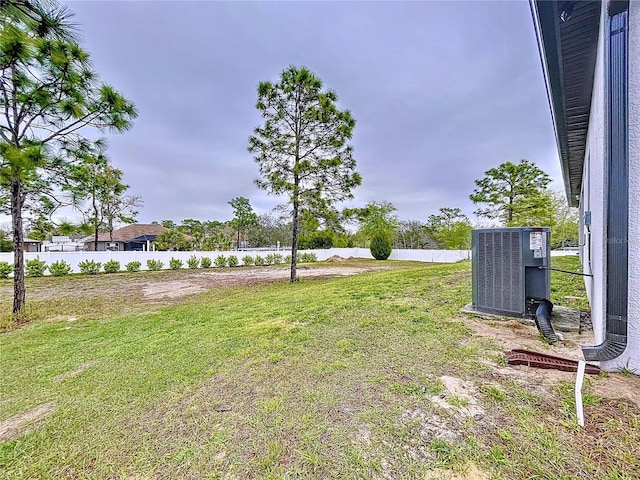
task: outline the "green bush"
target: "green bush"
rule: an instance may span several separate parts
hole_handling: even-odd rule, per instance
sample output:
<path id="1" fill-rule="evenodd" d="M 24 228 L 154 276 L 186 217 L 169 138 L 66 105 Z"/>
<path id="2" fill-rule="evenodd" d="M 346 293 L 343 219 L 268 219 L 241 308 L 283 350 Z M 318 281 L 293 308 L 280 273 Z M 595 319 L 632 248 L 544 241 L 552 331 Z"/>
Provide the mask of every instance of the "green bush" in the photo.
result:
<path id="1" fill-rule="evenodd" d="M 192 255 L 187 261 L 187 265 L 189 269 L 197 269 L 200 264 L 200 260 L 194 255 Z"/>
<path id="2" fill-rule="evenodd" d="M 297 260 L 298 258 L 298 263 L 310 263 L 315 262 L 317 261 L 317 257 L 315 253 L 310 252 L 306 252 L 298 255 Z"/>
<path id="3" fill-rule="evenodd" d="M 85 260 L 78 263 L 78 266 L 80 270 L 80 273 L 93 275 L 98 273 L 100 270 L 102 265 L 101 262 L 97 262 L 93 260 Z"/>
<path id="4" fill-rule="evenodd" d="M 0 261 L 0 278 L 4 278 L 4 279 L 8 278 L 11 272 L 13 272 L 13 266 L 7 262 L 6 261 L 2 261 L 1 263 Z"/>
<path id="5" fill-rule="evenodd" d="M 107 273 L 116 273 L 120 271 L 120 262 L 115 260 L 110 260 L 104 263 L 103 270 Z"/>
<path id="6" fill-rule="evenodd" d="M 42 277 L 46 271 L 48 267 L 46 265 L 46 261 L 41 261 L 38 256 L 36 259 L 28 260 L 25 261 L 26 275 L 32 277 Z"/>
<path id="7" fill-rule="evenodd" d="M 137 272 L 140 270 L 141 266 L 141 262 L 139 261 L 131 261 L 125 265 L 126 270 L 129 272 Z"/>
<path id="8" fill-rule="evenodd" d="M 290 255 L 288 255 L 284 257 L 284 263 L 289 265 L 291 264 L 292 256 Z"/>
<path id="9" fill-rule="evenodd" d="M 146 262 L 148 270 L 153 271 L 157 271 L 161 270 L 164 265 L 162 261 L 159 260 L 149 259 Z"/>
<path id="10" fill-rule="evenodd" d="M 392 245 L 390 237 L 388 235 L 381 233 L 377 233 L 372 236 L 370 247 L 370 251 L 373 257 L 377 260 L 384 260 L 388 259 L 392 251 Z"/>
<path id="11" fill-rule="evenodd" d="M 212 262 L 211 258 L 207 257 L 202 257 L 200 263 L 202 268 L 210 268 L 212 264 Z"/>
<path id="12" fill-rule="evenodd" d="M 229 267 L 236 267 L 238 264 L 238 258 L 235 256 L 232 255 L 227 258 L 227 262 Z"/>
<path id="13" fill-rule="evenodd" d="M 181 269 L 183 265 L 183 261 L 172 257 L 169 262 L 169 265 L 170 269 L 174 270 Z"/>
<path id="14" fill-rule="evenodd" d="M 26 275 L 32 277 L 42 277 L 47 269 L 46 261 L 40 261 L 39 257 L 35 259 L 25 261 L 26 269 Z"/>
<path id="15" fill-rule="evenodd" d="M 255 258 L 254 262 L 256 266 L 262 266 L 266 264 L 264 258 L 258 255 Z"/>
<path id="16" fill-rule="evenodd" d="M 276 264 L 282 264 L 283 262 L 283 256 L 280 254 L 273 254 L 273 263 Z"/>
<path id="17" fill-rule="evenodd" d="M 52 263 L 49 267 L 49 271 L 51 275 L 56 277 L 68 275 L 72 270 L 71 266 L 63 260 L 61 260 Z"/>
<path id="18" fill-rule="evenodd" d="M 244 266 L 250 266 L 254 264 L 254 260 L 252 256 L 247 255 L 243 257 L 242 260 Z"/>
<path id="19" fill-rule="evenodd" d="M 220 255 L 216 257 L 215 262 L 214 262 L 216 267 L 225 267 L 227 264 L 227 260 L 225 256 L 221 255 Z"/>

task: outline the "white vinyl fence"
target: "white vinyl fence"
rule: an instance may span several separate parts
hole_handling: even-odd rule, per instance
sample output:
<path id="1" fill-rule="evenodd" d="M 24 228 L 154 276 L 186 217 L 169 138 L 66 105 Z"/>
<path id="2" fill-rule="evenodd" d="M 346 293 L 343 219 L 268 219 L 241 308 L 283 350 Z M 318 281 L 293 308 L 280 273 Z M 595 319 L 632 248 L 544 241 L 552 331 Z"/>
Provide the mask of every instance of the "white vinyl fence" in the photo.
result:
<path id="1" fill-rule="evenodd" d="M 246 256 L 265 258 L 268 254 L 278 254 L 285 258 L 291 252 L 283 249 L 268 251 L 263 250 L 229 251 L 156 251 L 147 252 L 135 251 L 127 252 L 119 251 L 51 252 L 25 253 L 25 261 L 37 258 L 46 262 L 47 267 L 54 262 L 63 260 L 71 266 L 73 274 L 80 271 L 78 264 L 85 260 L 93 260 L 103 264 L 111 259 L 120 262 L 121 270 L 125 270 L 125 265 L 130 262 L 138 260 L 141 264 L 141 270 L 148 270 L 146 260 L 160 260 L 164 264 L 162 269 L 168 269 L 171 258 L 180 259 L 183 263 L 183 268 L 187 268 L 187 260 L 194 255 L 199 258 L 207 257 L 214 261 L 217 256 L 221 255 L 225 257 L 236 256 L 240 265 L 242 265 L 242 258 Z M 394 249 L 389 260 L 410 260 L 424 262 L 454 263 L 459 261 L 470 260 L 471 255 L 469 250 L 422 250 Z M 298 253 L 314 253 L 318 261 L 322 261 L 334 256 L 372 259 L 373 258 L 368 248 L 333 248 L 329 249 L 305 250 Z M 0 262 L 4 261 L 13 264 L 13 252 L 0 253 Z"/>
<path id="2" fill-rule="evenodd" d="M 171 258 L 181 259 L 183 263 L 183 268 L 187 268 L 187 260 L 194 255 L 199 258 L 207 257 L 214 261 L 217 256 L 221 255 L 225 257 L 236 256 L 241 266 L 243 256 L 260 257 L 264 258 L 270 254 L 280 254 L 283 258 L 290 254 L 288 250 L 279 250 L 213 251 L 157 251 L 146 252 L 134 251 L 128 252 L 116 251 L 92 252 L 51 252 L 25 253 L 25 261 L 36 258 L 45 261 L 48 266 L 57 261 L 63 260 L 71 266 L 73 273 L 79 273 L 78 263 L 84 260 L 93 260 L 103 264 L 111 259 L 120 262 L 121 270 L 125 270 L 125 265 L 132 261 L 141 261 L 141 270 L 148 270 L 146 261 L 150 259 L 163 261 L 163 269 L 168 269 Z M 394 249 L 388 259 L 440 263 L 453 263 L 466 260 L 471 260 L 471 250 L 430 250 L 408 249 Z M 314 253 L 318 261 L 322 261 L 334 256 L 373 259 L 369 248 L 332 248 L 330 249 L 300 250 L 299 253 Z M 13 252 L 2 252 L 0 256 L 0 262 L 5 261 L 13 265 Z M 551 251 L 552 256 L 578 255 L 576 251 L 565 250 Z"/>

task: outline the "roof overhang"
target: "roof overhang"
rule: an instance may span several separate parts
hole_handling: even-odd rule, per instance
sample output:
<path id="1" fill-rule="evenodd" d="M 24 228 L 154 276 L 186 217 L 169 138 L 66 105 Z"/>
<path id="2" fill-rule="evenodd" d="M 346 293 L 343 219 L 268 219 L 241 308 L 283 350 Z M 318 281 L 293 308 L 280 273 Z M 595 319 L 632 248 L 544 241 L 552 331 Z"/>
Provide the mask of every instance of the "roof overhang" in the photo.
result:
<path id="1" fill-rule="evenodd" d="M 531 7 L 555 133 L 567 198 L 570 206 L 578 206 L 582 185 L 582 180 L 596 61 L 602 3 L 598 1 L 568 1 L 530 0 Z"/>

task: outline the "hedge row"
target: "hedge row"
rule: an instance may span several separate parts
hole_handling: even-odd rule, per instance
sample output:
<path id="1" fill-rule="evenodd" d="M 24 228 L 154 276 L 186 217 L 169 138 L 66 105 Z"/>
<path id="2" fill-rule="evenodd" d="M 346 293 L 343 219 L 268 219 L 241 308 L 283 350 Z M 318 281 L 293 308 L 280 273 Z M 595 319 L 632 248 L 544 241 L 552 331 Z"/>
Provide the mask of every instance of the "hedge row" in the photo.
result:
<path id="1" fill-rule="evenodd" d="M 36 258 L 25 262 L 25 274 L 30 277 L 42 277 L 48 269 L 51 276 L 64 276 L 72 273 L 72 266 L 63 260 L 57 261 L 48 266 L 45 261 Z M 227 257 L 220 255 L 213 260 L 208 257 L 197 257 L 193 255 L 186 261 L 186 265 L 189 269 L 204 268 L 209 268 L 213 265 L 218 268 L 239 266 L 240 262 L 237 257 L 232 255 Z M 102 271 L 106 273 L 115 273 L 122 270 L 120 262 L 113 260 L 103 263 L 92 260 L 85 260 L 78 263 L 81 274 L 96 274 Z M 264 257 L 258 255 L 254 257 L 247 255 L 242 258 L 242 266 L 264 266 L 282 264 L 290 264 L 291 256 L 284 257 L 279 254 L 269 254 Z M 8 278 L 14 269 L 12 265 L 5 261 L 0 261 L 0 278 Z M 164 264 L 161 260 L 150 259 L 145 262 L 149 271 L 157 271 L 163 269 Z M 312 253 L 301 253 L 298 257 L 298 263 L 308 263 L 317 261 L 316 255 Z M 131 261 L 124 266 L 127 272 L 136 272 L 140 270 L 142 265 L 140 261 Z M 172 257 L 169 262 L 169 269 L 176 270 L 184 267 L 184 261 Z"/>

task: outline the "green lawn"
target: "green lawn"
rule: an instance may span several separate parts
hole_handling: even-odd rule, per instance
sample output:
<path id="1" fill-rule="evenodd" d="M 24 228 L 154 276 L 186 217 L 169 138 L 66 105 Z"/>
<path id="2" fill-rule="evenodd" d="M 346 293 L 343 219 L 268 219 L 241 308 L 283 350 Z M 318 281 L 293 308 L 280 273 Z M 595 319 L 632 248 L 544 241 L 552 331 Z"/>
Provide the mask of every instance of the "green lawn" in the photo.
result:
<path id="1" fill-rule="evenodd" d="M 392 270 L 331 279 L 218 288 L 168 304 L 144 303 L 138 298 L 93 304 L 97 310 L 72 302 L 55 304 L 81 316 L 76 319 L 40 320 L 0 334 L 0 422 L 44 404 L 51 414 L 24 427 L 17 437 L 0 443 L 0 477 L 5 478 L 124 478 L 212 478 L 422 478 L 435 469 L 483 471 L 487 478 L 522 479 L 640 479 L 640 410 L 630 402 L 598 398 L 587 391 L 586 410 L 593 423 L 583 430 L 577 428 L 572 408 L 572 385 L 563 382 L 545 392 L 497 372 L 502 359 L 494 342 L 474 336 L 459 308 L 470 301 L 470 264 L 424 265 L 401 263 Z M 450 393 L 445 375 L 465 384 L 466 393 Z M 78 276 L 54 280 L 60 290 L 76 285 Z M 564 284 L 555 294 L 584 295 Z M 126 285 L 125 273 L 117 280 Z"/>

